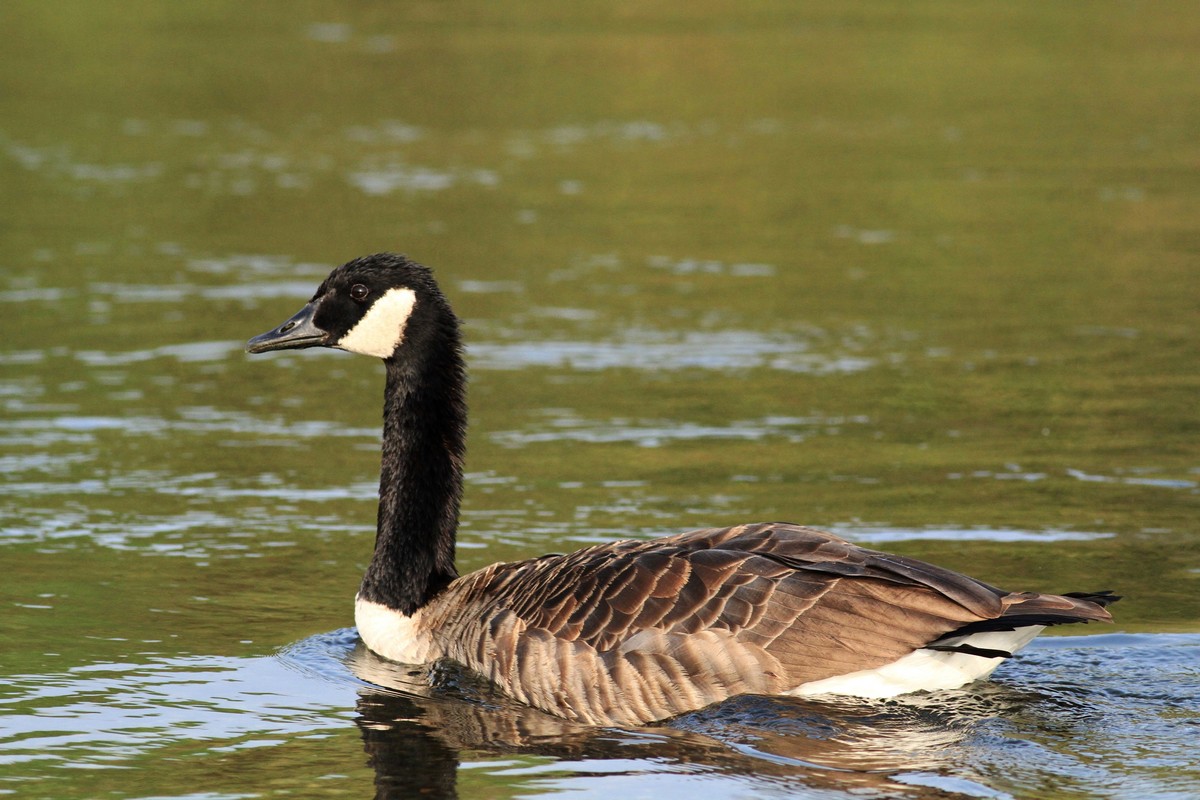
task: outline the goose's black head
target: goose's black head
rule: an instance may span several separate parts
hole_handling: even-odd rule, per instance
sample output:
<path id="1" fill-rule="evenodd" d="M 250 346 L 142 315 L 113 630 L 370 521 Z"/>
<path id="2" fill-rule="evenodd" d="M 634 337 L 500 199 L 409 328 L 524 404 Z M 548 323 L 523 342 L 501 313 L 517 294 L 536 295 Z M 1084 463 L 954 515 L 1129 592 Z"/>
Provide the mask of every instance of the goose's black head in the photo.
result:
<path id="1" fill-rule="evenodd" d="M 310 302 L 283 324 L 248 341 L 245 349 L 252 354 L 275 350 L 327 347 L 388 359 L 404 351 L 406 342 L 448 328 L 456 340 L 456 322 L 429 269 L 400 255 L 384 253 L 355 259 L 335 269 L 319 287 Z"/>

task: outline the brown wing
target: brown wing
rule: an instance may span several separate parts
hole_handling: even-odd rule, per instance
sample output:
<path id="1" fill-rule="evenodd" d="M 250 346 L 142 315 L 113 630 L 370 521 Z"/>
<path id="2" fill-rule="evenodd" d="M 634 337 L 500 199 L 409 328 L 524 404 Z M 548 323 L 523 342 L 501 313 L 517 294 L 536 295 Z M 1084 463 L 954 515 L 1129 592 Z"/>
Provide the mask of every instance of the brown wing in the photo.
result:
<path id="1" fill-rule="evenodd" d="M 520 563 L 495 565 L 457 581 L 454 619 L 442 618 L 452 642 L 446 653 L 489 675 L 519 698 L 564 715 L 591 722 L 645 722 L 695 708 L 743 692 L 782 692 L 810 681 L 881 666 L 968 625 L 988 623 L 1023 605 L 1040 613 L 1053 607 L 1061 621 L 1107 616 L 1095 604 L 1042 595 L 1012 595 L 957 573 L 915 560 L 860 548 L 829 533 L 779 522 L 697 531 L 649 541 L 622 541 Z M 1074 603 L 1086 612 L 1065 607 Z"/>
<path id="2" fill-rule="evenodd" d="M 564 640 L 582 642 L 602 652 L 616 649 L 640 631 L 655 630 L 668 634 L 694 634 L 703 630 L 725 631 L 776 656 L 794 684 L 882 665 L 970 622 L 1001 616 L 1005 593 L 967 577 L 923 562 L 863 549 L 825 532 L 788 524 L 757 524 L 724 529 L 701 530 L 651 541 L 623 541 L 523 563 L 497 577 L 487 590 L 528 625 Z"/>

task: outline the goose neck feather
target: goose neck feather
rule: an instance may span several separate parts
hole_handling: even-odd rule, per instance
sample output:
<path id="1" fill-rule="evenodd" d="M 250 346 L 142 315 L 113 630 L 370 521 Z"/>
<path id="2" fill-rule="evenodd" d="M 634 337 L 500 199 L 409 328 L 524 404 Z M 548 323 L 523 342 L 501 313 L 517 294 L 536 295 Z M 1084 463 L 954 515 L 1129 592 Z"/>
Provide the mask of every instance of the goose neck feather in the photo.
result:
<path id="1" fill-rule="evenodd" d="M 465 374 L 456 319 L 440 297 L 416 312 L 431 317 L 412 327 L 414 332 L 394 357 L 385 360 L 386 377 L 379 505 L 375 549 L 358 594 L 361 598 L 409 616 L 427 603 L 457 576 L 455 565 L 455 541 L 461 495 L 466 423 Z"/>

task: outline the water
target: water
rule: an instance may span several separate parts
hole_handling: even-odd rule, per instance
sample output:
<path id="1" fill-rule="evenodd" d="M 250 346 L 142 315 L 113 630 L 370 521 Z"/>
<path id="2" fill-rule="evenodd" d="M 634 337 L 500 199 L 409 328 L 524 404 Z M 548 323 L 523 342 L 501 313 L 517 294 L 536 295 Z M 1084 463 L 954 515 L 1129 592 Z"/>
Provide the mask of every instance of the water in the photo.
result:
<path id="1" fill-rule="evenodd" d="M 1196 13 L 1156 6 L 951 8 L 939 3 L 805 6 L 755 2 L 730 10 L 474 4 L 378 10 L 320 3 L 249 11 L 216 3 L 135 9 L 117 22 L 103 5 L 6 3 L 0 63 L 0 470 L 0 600 L 0 791 L 19 797 L 233 798 L 293 795 L 646 797 L 1195 797 L 1200 791 L 1194 744 L 1200 713 L 1200 456 L 1195 419 L 1197 199 Z M 473 415 L 459 560 L 464 569 L 613 538 L 764 519 L 798 520 L 1024 590 L 1118 590 L 1117 625 L 1040 639 L 985 687 L 876 704 L 745 698 L 640 731 L 582 729 L 521 708 L 446 664 L 417 676 L 357 648 L 349 604 L 372 543 L 382 374 L 369 360 L 313 351 L 246 359 L 241 343 L 294 312 L 334 263 L 387 248 L 432 264 L 466 325 Z"/>
<path id="2" fill-rule="evenodd" d="M 92 664 L 50 674 L 12 676 L 9 701 L 33 712 L 9 727 L 2 758 L 11 774 L 39 777 L 36 786 L 13 784 L 19 794 L 50 797 L 127 794 L 132 769 L 141 794 L 178 795 L 181 770 L 215 797 L 294 792 L 363 792 L 374 783 L 384 796 L 406 797 L 418 791 L 498 797 L 550 790 L 568 796 L 608 796 L 619 790 L 640 798 L 683 789 L 704 796 L 924 796 L 931 787 L 942 797 L 1025 797 L 1031 787 L 1056 787 L 1049 796 L 1088 797 L 1100 794 L 1179 797 L 1192 795 L 1197 777 L 1193 741 L 1200 704 L 1200 669 L 1181 676 L 1178 665 L 1196 661 L 1200 636 L 1116 634 L 1043 640 L 993 684 L 941 695 L 871 703 L 747 697 L 642 730 L 595 729 L 572 724 L 520 707 L 449 664 L 422 671 L 385 662 L 365 650 L 351 628 L 302 639 L 275 656 L 154 658 L 142 663 Z"/>

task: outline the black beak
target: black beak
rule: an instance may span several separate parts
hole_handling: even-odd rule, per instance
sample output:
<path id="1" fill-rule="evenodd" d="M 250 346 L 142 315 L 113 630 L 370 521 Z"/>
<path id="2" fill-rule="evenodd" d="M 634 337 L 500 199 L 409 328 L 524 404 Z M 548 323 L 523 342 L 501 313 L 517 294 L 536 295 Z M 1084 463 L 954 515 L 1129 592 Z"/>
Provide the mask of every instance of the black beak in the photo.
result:
<path id="1" fill-rule="evenodd" d="M 315 325 L 313 321 L 316 305 L 311 302 L 288 320 L 276 328 L 251 339 L 246 343 L 246 351 L 253 354 L 286 349 L 300 349 L 328 345 L 329 334 Z"/>

